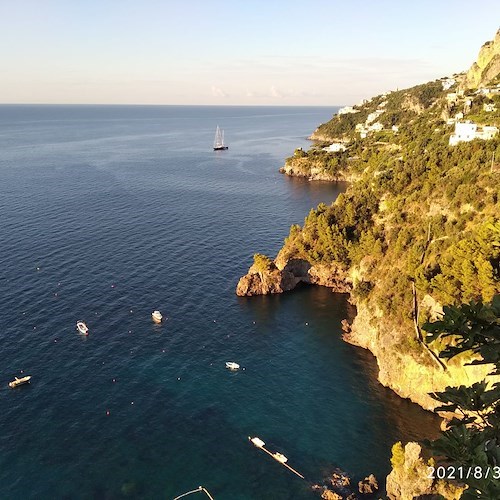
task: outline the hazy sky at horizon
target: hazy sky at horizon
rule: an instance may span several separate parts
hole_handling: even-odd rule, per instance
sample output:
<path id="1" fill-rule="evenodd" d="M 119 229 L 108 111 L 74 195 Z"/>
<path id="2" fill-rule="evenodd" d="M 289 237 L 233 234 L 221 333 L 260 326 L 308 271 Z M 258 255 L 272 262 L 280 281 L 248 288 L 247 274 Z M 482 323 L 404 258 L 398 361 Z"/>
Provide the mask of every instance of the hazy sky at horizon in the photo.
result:
<path id="1" fill-rule="evenodd" d="M 334 105 L 351 104 L 388 90 L 407 87 L 468 69 L 475 59 L 482 44 L 493 38 L 500 24 L 500 1 L 424 0 L 415 2 L 390 0 L 307 0 L 211 0 L 20 0 L 0 0 L 0 42 L 2 49 L 0 71 L 0 103 L 209 104 L 288 105 Z"/>

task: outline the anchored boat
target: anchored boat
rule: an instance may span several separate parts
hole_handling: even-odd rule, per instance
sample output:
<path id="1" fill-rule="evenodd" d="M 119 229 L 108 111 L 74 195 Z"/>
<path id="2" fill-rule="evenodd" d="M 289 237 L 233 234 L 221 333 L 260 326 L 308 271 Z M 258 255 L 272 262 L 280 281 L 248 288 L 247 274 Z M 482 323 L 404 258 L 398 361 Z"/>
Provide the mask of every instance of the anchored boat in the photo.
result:
<path id="1" fill-rule="evenodd" d="M 86 324 L 82 321 L 78 321 L 76 324 L 77 330 L 83 335 L 88 335 L 88 330 L 89 330 Z"/>
<path id="2" fill-rule="evenodd" d="M 214 151 L 221 150 L 227 150 L 228 146 L 224 145 L 224 131 L 219 128 L 219 126 L 217 126 L 216 131 L 214 142 L 214 146 L 213 147 Z"/>
<path id="3" fill-rule="evenodd" d="M 31 376 L 26 376 L 21 378 L 15 377 L 14 381 L 9 382 L 9 387 L 14 388 L 18 386 L 30 383 Z"/>
<path id="4" fill-rule="evenodd" d="M 226 368 L 234 371 L 238 370 L 240 367 L 241 366 L 237 363 L 233 362 L 226 362 Z"/>
<path id="5" fill-rule="evenodd" d="M 156 310 L 152 312 L 152 318 L 155 323 L 161 323 L 163 318 L 163 317 L 160 311 Z"/>

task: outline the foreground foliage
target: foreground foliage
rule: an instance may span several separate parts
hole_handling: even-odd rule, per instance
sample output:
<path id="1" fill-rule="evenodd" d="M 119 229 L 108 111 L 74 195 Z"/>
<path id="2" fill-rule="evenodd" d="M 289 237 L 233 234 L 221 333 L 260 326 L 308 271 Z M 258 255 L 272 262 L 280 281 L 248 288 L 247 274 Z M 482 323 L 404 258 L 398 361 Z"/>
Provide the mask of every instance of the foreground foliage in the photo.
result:
<path id="1" fill-rule="evenodd" d="M 485 380 L 471 386 L 449 387 L 444 391 L 432 396 L 442 404 L 437 410 L 455 413 L 447 428 L 436 441 L 426 443 L 435 455 L 453 471 L 461 471 L 458 478 L 470 487 L 461 495 L 465 500 L 474 498 L 496 500 L 500 497 L 500 382 L 494 383 Z M 500 374 L 500 295 L 496 295 L 490 304 L 484 304 L 480 301 L 453 307 L 444 307 L 444 317 L 439 321 L 424 324 L 424 328 L 428 333 L 428 340 L 433 341 L 439 337 L 447 339 L 447 347 L 439 354 L 443 358 L 449 359 L 466 352 L 475 354 L 471 364 L 492 364 L 491 376 Z"/>

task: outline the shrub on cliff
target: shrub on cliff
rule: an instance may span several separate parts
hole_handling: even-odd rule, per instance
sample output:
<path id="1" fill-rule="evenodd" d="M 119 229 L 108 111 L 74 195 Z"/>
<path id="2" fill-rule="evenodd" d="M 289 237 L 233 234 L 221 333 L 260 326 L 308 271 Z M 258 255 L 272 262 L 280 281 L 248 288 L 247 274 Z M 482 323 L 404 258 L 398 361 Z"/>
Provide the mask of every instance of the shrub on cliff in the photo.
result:
<path id="1" fill-rule="evenodd" d="M 270 258 L 265 255 L 258 253 L 254 254 L 254 265 L 257 272 L 262 273 L 270 272 L 276 268 L 275 264 Z"/>

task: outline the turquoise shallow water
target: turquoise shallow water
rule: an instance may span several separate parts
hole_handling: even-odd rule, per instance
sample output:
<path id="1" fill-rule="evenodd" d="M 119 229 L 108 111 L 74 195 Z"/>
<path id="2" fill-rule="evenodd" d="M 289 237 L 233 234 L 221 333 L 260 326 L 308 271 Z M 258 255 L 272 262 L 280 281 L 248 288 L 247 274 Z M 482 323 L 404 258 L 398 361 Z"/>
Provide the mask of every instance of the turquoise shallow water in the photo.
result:
<path id="1" fill-rule="evenodd" d="M 370 354 L 340 341 L 340 320 L 353 313 L 344 296 L 319 288 L 303 288 L 291 294 L 272 297 L 238 298 L 233 294 L 238 278 L 247 271 L 254 251 L 275 255 L 292 223 L 301 223 L 311 207 L 333 200 L 345 186 L 289 179 L 277 173 L 285 158 L 298 146 L 307 147 L 306 136 L 335 111 L 328 108 L 255 108 L 83 106 L 0 106 L 0 303 L 0 499 L 170 498 L 202 484 L 218 499 L 315 499 L 309 487 L 338 466 L 357 479 L 372 472 L 380 477 L 387 473 L 392 442 L 422 437 L 435 430 L 435 418 L 399 398 L 376 382 L 376 366 Z M 306 476 L 303 482 L 247 442 L 247 435 L 256 435 L 289 457 L 290 464 Z M 216 124 L 225 129 L 229 151 L 214 153 L 211 148 Z M 31 386 L 10 390 L 6 383 L 23 370 L 34 377 Z M 73 325 L 83 318 L 92 330 L 88 338 L 78 336 Z M 160 326 L 151 323 L 150 312 L 158 307 L 168 319 Z M 246 368 L 231 374 L 223 366 L 230 359 Z"/>

